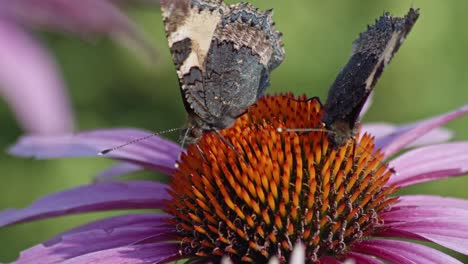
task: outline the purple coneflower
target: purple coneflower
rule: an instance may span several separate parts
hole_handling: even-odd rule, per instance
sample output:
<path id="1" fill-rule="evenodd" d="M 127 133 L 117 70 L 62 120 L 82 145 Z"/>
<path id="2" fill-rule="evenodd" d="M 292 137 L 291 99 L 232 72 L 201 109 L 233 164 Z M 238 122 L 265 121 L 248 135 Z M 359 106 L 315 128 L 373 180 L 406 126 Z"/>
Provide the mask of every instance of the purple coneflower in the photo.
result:
<path id="1" fill-rule="evenodd" d="M 144 51 L 154 53 L 151 47 L 140 32 L 129 19 L 112 1 L 104 0 L 81 0 L 77 1 L 61 0 L 0 0 L 0 96 L 5 97 L 20 123 L 27 132 L 40 133 L 61 133 L 73 130 L 73 123 L 72 112 L 61 75 L 54 61 L 47 52 L 29 32 L 30 29 L 45 28 L 69 32 L 87 37 L 103 34 L 108 35 L 126 44 L 130 43 Z"/>
<path id="2" fill-rule="evenodd" d="M 277 128 L 320 128 L 323 109 L 317 99 L 280 95 L 264 97 L 230 128 L 222 131 L 223 140 L 214 133 L 206 133 L 196 146 L 190 146 L 173 169 L 181 149 L 178 145 L 158 137 L 109 153 L 110 158 L 125 161 L 104 174 L 113 175 L 144 168 L 171 174 L 170 184 L 148 181 L 100 182 L 45 196 L 25 209 L 11 209 L 0 213 L 0 226 L 70 214 L 121 209 L 162 209 L 163 212 L 127 214 L 97 221 L 66 232 L 22 252 L 16 263 L 164 263 L 179 259 L 188 259 L 195 262 L 218 262 L 226 255 L 233 263 L 245 262 L 263 263 L 272 258 L 281 264 L 291 258 L 311 263 L 462 263 L 437 250 L 408 240 L 432 242 L 468 255 L 468 201 L 428 195 L 395 195 L 398 189 L 418 183 L 462 175 L 468 171 L 468 142 L 436 143 L 447 136 L 446 132 L 436 128 L 449 121 L 468 113 L 468 105 L 443 115 L 401 127 L 378 125 L 372 126 L 373 136 L 365 132 L 337 149 L 331 148 L 325 131 L 279 133 Z M 68 156 L 91 156 L 102 150 L 147 134 L 142 131 L 130 129 L 115 129 L 85 132 L 57 137 L 24 137 L 10 151 L 16 155 L 55 158 Z M 432 145 L 415 148 L 388 161 L 389 158 L 418 140 L 425 139 L 420 143 Z"/>

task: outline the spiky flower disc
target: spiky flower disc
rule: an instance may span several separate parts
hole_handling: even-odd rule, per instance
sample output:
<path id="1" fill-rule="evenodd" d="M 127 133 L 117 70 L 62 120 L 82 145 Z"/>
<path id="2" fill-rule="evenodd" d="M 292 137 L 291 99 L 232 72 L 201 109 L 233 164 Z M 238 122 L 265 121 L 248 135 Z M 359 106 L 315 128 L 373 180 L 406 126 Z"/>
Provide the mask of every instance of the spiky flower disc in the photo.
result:
<path id="1" fill-rule="evenodd" d="M 323 110 L 318 99 L 295 98 L 289 95 L 265 96 L 244 115 L 238 119 L 233 127 L 221 131 L 222 138 L 215 133 L 206 133 L 196 146 L 192 145 L 182 157 L 178 170 L 174 173 L 170 191 L 173 198 L 168 204 L 168 212 L 174 216 L 172 220 L 177 227 L 177 232 L 181 242 L 181 255 L 188 257 L 205 257 L 215 261 L 227 255 L 235 262 L 247 262 L 264 263 L 274 255 L 282 262 L 287 261 L 295 244 L 300 241 L 306 246 L 306 259 L 310 262 L 319 262 L 321 257 L 330 256 L 339 258 L 352 248 L 354 242 L 377 231 L 382 224 L 379 214 L 395 201 L 396 197 L 390 197 L 397 187 L 383 187 L 392 173 L 382 161 L 382 155 L 374 150 L 373 138 L 366 134 L 359 139 L 351 139 L 343 146 L 334 148 L 329 144 L 328 135 L 321 122 Z M 279 132 L 277 128 L 316 128 L 307 132 Z"/>

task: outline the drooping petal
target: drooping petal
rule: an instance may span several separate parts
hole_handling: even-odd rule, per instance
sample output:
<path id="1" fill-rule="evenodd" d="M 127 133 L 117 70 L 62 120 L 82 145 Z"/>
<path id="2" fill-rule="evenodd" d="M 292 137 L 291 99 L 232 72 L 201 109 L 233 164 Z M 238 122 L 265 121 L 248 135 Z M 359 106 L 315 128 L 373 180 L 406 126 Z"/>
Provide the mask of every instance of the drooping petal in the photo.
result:
<path id="1" fill-rule="evenodd" d="M 160 3 L 160 0 L 109 0 L 112 1 L 114 3 L 126 5 L 132 6 L 139 5 L 152 6 L 159 7 Z"/>
<path id="2" fill-rule="evenodd" d="M 385 263 L 379 260 L 374 257 L 367 255 L 362 254 L 354 252 L 349 252 L 351 253 L 346 254 L 346 258 L 349 259 L 353 260 L 356 262 L 354 263 L 365 264 L 383 264 Z"/>
<path id="3" fill-rule="evenodd" d="M 8 15 L 8 19 L 12 20 L 30 27 L 43 27 L 62 30 L 88 37 L 98 34 L 106 34 L 116 39 L 126 46 L 136 47 L 147 54 L 153 59 L 155 56 L 155 50 L 149 42 L 147 37 L 137 27 L 122 11 L 109 1 L 82 0 L 78 1 L 60 0 L 46 0 L 42 1 L 30 0 L 17 0 L 13 1 L 5 0 L 1 2 L 3 13 Z"/>
<path id="4" fill-rule="evenodd" d="M 141 130 L 131 129 L 108 129 L 106 130 L 98 130 L 58 136 L 27 136 L 20 138 L 17 144 L 10 148 L 10 153 L 20 156 L 30 156 L 41 159 L 66 157 L 95 156 L 100 152 L 106 149 L 115 147 L 127 142 L 150 135 L 152 134 Z M 182 148 L 176 144 L 158 136 L 154 136 L 147 139 L 124 147 L 106 154 L 105 157 L 128 161 L 132 163 L 164 173 L 171 174 L 174 168 L 174 165 Z"/>
<path id="5" fill-rule="evenodd" d="M 10 209 L 0 212 L 0 226 L 4 226 L 12 224 L 58 216 L 68 215 L 77 213 L 123 209 L 153 209 L 164 208 L 165 204 L 164 200 L 171 198 L 166 191 L 167 185 L 148 181 L 128 181 L 126 182 L 107 182 L 99 183 L 78 187 L 49 195 L 39 199 L 28 207 L 21 209 Z"/>
<path id="6" fill-rule="evenodd" d="M 373 93 L 370 93 L 364 105 L 359 114 L 359 119 L 362 119 L 363 117 L 367 112 L 370 108 L 373 103 Z"/>
<path id="7" fill-rule="evenodd" d="M 43 244 L 50 246 L 60 242 L 61 237 L 68 235 L 89 231 L 94 230 L 105 230 L 110 231 L 116 228 L 127 227 L 131 226 L 134 227 L 150 227 L 165 228 L 168 230 L 172 230 L 175 228 L 166 222 L 171 217 L 166 214 L 160 213 L 141 213 L 139 214 L 129 214 L 116 216 L 92 222 L 67 231 L 55 237 L 50 239 Z"/>
<path id="8" fill-rule="evenodd" d="M 392 226 L 393 223 L 397 223 L 404 222 L 404 223 L 425 221 L 429 219 L 431 222 L 436 220 L 440 221 L 449 220 L 449 221 L 458 220 L 464 222 L 465 219 L 468 219 L 468 210 L 458 208 L 436 207 L 428 208 L 422 207 L 410 207 L 404 208 L 398 207 L 394 207 L 389 211 L 381 213 L 381 215 L 385 221 L 384 227 L 388 225 Z"/>
<path id="9" fill-rule="evenodd" d="M 166 240 L 175 239 L 168 235 L 168 228 L 147 226 L 137 226 L 131 224 L 128 226 L 115 227 L 111 229 L 98 229 L 85 231 L 61 236 L 60 241 L 51 245 L 41 244 L 26 250 L 21 253 L 17 263 L 61 263 L 68 259 L 98 251 L 135 244 L 137 242 L 147 237 L 158 233 L 162 235 L 166 233 Z"/>
<path id="10" fill-rule="evenodd" d="M 180 247 L 178 243 L 154 243 L 152 244 L 146 244 L 132 245 L 100 251 L 76 257 L 72 259 L 63 262 L 63 264 L 76 264 L 89 263 L 112 264 L 118 263 L 133 264 L 152 264 L 167 263 L 182 258 L 179 253 Z"/>
<path id="11" fill-rule="evenodd" d="M 22 126 L 26 131 L 35 133 L 50 134 L 68 132 L 73 130 L 74 120 L 66 92 L 59 72 L 54 62 L 48 55 L 46 51 L 33 39 L 28 35 L 18 26 L 5 20 L 0 17 L 0 95 L 4 97 Z"/>
<path id="12" fill-rule="evenodd" d="M 433 219 L 429 218 L 414 222 L 403 222 L 386 224 L 383 232 L 378 233 L 379 236 L 397 237 L 430 241 L 464 254 L 468 254 L 468 224 L 466 220 L 437 218 Z"/>
<path id="13" fill-rule="evenodd" d="M 131 163 L 125 162 L 121 162 L 103 171 L 97 175 L 95 177 L 95 181 L 99 182 L 112 180 L 118 177 L 123 175 L 128 174 L 139 171 L 144 169 L 143 167 Z"/>
<path id="14" fill-rule="evenodd" d="M 413 147 L 433 144 L 445 142 L 449 140 L 453 137 L 453 133 L 449 130 L 444 128 L 435 128 L 426 134 L 417 139 L 411 143 L 407 146 L 408 148 Z M 387 123 L 367 123 L 362 125 L 361 130 L 370 134 L 371 135 L 375 136 L 377 141 L 378 141 L 382 138 L 388 137 L 402 127 L 405 127 L 405 125 L 399 127 L 395 125 Z"/>
<path id="15" fill-rule="evenodd" d="M 408 152 L 398 157 L 394 160 L 390 162 L 390 167 L 393 167 L 398 173 L 389 179 L 387 183 L 388 185 L 395 184 L 402 186 L 407 186 L 419 183 L 453 176 L 462 175 L 468 172 L 468 142 L 455 142 L 451 143 L 422 147 Z"/>
<path id="16" fill-rule="evenodd" d="M 344 263 L 340 261 L 333 257 L 327 256 L 320 258 L 320 263 L 327 264 L 342 264 Z M 293 263 L 295 262 L 290 262 Z"/>
<path id="17" fill-rule="evenodd" d="M 363 133 L 366 132 L 373 136 L 377 138 L 381 138 L 389 135 L 393 133 L 399 128 L 395 125 L 387 123 L 380 122 L 378 123 L 366 123 L 361 125 L 361 130 Z"/>
<path id="18" fill-rule="evenodd" d="M 418 207 L 423 207 L 427 208 L 436 207 L 458 208 L 468 210 L 468 200 L 460 199 L 449 197 L 445 197 L 429 195 L 403 195 L 405 196 L 400 196 L 396 204 L 394 204 L 393 208 L 400 208 L 411 207 L 409 208 Z"/>
<path id="19" fill-rule="evenodd" d="M 402 149 L 406 146 L 430 131 L 435 128 L 440 126 L 454 119 L 464 115 L 468 113 L 468 104 L 462 107 L 451 112 L 406 126 L 400 128 L 393 133 L 385 137 L 376 140 L 376 147 L 381 148 L 386 157 L 389 157 L 396 153 Z"/>
<path id="20" fill-rule="evenodd" d="M 405 241 L 387 240 L 381 240 L 373 239 L 371 240 L 365 240 L 353 247 L 353 251 L 370 255 L 373 255 L 382 259 L 390 261 L 391 263 L 406 264 L 424 263 L 427 264 L 437 264 L 444 263 L 448 264 L 452 263 L 461 264 L 461 262 L 450 256 L 429 247 Z"/>
<path id="21" fill-rule="evenodd" d="M 338 260 L 333 257 L 327 256 L 320 258 L 320 263 L 327 264 L 342 264 L 344 263 Z"/>
<path id="22" fill-rule="evenodd" d="M 155 234 L 160 234 L 159 241 L 175 239 L 172 235 L 174 228 L 166 226 L 161 221 L 161 217 L 155 214 L 151 215 L 141 215 L 120 216 L 107 219 L 92 223 L 67 232 L 49 241 L 26 250 L 21 253 L 19 258 L 15 263 L 60 263 L 68 259 L 98 251 L 134 244 L 142 240 Z"/>

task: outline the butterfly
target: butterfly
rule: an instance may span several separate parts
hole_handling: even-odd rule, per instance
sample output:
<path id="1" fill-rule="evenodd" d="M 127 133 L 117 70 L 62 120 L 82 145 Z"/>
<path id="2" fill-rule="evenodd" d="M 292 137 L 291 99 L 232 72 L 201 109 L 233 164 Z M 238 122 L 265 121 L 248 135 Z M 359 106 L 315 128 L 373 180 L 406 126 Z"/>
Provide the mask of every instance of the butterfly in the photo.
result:
<path id="1" fill-rule="evenodd" d="M 378 19 L 374 25 L 368 27 L 367 31 L 360 34 L 359 38 L 353 42 L 353 47 L 352 54 L 349 60 L 339 73 L 329 91 L 327 100 L 325 106 L 325 112 L 322 120 L 325 125 L 325 129 L 330 131 L 329 138 L 334 146 L 340 146 L 345 144 L 350 138 L 354 138 L 357 132 L 358 117 L 369 95 L 374 88 L 385 67 L 389 64 L 395 53 L 397 52 L 419 17 L 419 11 L 411 8 L 405 17 L 393 17 L 386 13 Z"/>
<path id="2" fill-rule="evenodd" d="M 281 33 L 276 30 L 272 18 L 272 10 L 261 11 L 247 3 L 228 5 L 221 0 L 162 0 L 161 5 L 166 34 L 179 81 L 181 94 L 188 117 L 187 127 L 185 131 L 185 142 L 189 144 L 195 143 L 207 132 L 218 131 L 231 126 L 237 117 L 245 113 L 247 108 L 258 101 L 265 92 L 268 86 L 272 70 L 279 66 L 284 59 L 284 51 Z"/>

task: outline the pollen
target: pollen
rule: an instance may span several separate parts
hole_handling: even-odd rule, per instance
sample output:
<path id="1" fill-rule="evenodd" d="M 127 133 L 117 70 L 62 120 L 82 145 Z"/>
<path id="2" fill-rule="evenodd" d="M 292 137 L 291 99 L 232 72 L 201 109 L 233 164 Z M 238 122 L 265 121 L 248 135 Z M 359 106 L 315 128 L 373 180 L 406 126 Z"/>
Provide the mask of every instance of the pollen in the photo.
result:
<path id="1" fill-rule="evenodd" d="M 381 227 L 383 220 L 378 215 L 387 209 L 397 198 L 392 196 L 398 187 L 385 185 L 392 172 L 382 160 L 383 155 L 374 148 L 374 138 L 367 134 L 359 135 L 348 140 L 344 145 L 335 147 L 329 141 L 330 134 L 321 121 L 324 110 L 317 98 L 308 99 L 304 96 L 296 97 L 290 94 L 265 96 L 254 105 L 229 128 L 216 133 L 206 133 L 196 145 L 191 145 L 182 156 L 178 167 L 173 175 L 169 190 L 173 200 L 168 201 L 167 212 L 173 216 L 171 223 L 175 225 L 181 248 L 180 253 L 187 258 L 198 257 L 217 262 L 224 256 L 229 256 L 234 263 L 266 263 L 268 259 L 274 256 L 282 263 L 287 262 L 295 244 L 300 241 L 305 245 L 308 263 L 320 263 L 321 257 L 332 256 L 338 259 L 353 247 L 353 243 L 370 235 Z"/>

